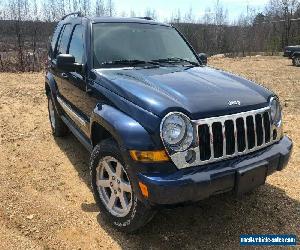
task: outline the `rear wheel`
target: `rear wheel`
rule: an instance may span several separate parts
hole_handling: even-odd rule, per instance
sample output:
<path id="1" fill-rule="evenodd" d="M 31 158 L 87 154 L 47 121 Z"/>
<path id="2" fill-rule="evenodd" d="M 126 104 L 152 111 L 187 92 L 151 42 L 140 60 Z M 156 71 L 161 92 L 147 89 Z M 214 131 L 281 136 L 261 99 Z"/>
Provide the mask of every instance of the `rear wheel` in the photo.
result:
<path id="1" fill-rule="evenodd" d="M 293 60 L 293 65 L 297 67 L 300 67 L 300 56 L 296 56 L 298 57 L 295 57 L 291 60 Z"/>
<path id="2" fill-rule="evenodd" d="M 68 128 L 67 127 L 59 115 L 56 110 L 52 99 L 50 95 L 47 96 L 48 100 L 48 107 L 49 119 L 53 135 L 57 137 L 61 137 L 65 136 L 68 132 Z"/>
<path id="3" fill-rule="evenodd" d="M 154 215 L 154 211 L 150 208 L 146 207 L 142 202 L 138 200 L 132 186 L 131 180 L 117 144 L 113 139 L 106 139 L 96 146 L 92 152 L 90 164 L 91 174 L 91 183 L 95 199 L 105 220 L 114 227 L 122 231 L 129 232 L 135 231 L 151 220 Z"/>

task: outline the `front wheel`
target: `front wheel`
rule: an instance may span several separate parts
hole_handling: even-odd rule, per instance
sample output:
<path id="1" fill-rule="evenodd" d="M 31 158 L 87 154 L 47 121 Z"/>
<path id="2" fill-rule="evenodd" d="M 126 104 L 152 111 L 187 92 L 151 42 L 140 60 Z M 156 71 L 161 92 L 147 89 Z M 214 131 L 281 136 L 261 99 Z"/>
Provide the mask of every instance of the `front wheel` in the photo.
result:
<path id="1" fill-rule="evenodd" d="M 154 211 L 150 208 L 146 207 L 142 202 L 138 200 L 133 190 L 131 180 L 117 144 L 113 139 L 106 139 L 95 147 L 92 153 L 90 162 L 91 178 L 91 183 L 95 199 L 105 219 L 114 227 L 122 231 L 129 232 L 135 231 L 151 220 L 154 215 Z"/>
<path id="2" fill-rule="evenodd" d="M 291 60 L 293 60 L 293 65 L 297 67 L 300 67 L 300 57 L 298 56 L 296 57 L 295 57 Z"/>

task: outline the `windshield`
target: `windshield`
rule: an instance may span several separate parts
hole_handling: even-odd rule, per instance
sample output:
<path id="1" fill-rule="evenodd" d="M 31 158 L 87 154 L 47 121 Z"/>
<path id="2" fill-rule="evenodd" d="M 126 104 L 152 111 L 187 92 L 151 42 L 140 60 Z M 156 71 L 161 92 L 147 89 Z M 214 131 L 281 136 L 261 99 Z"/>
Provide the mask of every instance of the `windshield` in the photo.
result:
<path id="1" fill-rule="evenodd" d="M 165 62 L 169 59 L 173 63 L 184 62 L 190 62 L 196 64 L 200 64 L 194 54 L 186 43 L 175 29 L 167 26 L 146 24 L 130 23 L 97 23 L 93 25 L 93 52 L 94 68 L 101 68 L 108 64 L 111 65 L 115 62 L 133 61 L 154 62 L 152 61 Z"/>

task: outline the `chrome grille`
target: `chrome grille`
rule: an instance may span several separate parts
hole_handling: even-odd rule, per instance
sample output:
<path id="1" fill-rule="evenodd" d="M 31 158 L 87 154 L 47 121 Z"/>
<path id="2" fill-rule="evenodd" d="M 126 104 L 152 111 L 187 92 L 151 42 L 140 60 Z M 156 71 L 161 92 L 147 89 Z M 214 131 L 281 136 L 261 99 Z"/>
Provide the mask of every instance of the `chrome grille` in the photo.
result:
<path id="1" fill-rule="evenodd" d="M 201 164 L 215 161 L 251 152 L 268 145 L 269 144 L 278 138 L 273 138 L 273 129 L 270 121 L 269 108 L 262 109 L 225 116 L 203 119 L 196 121 L 198 128 L 199 150 L 199 158 Z"/>
<path id="2" fill-rule="evenodd" d="M 198 166 L 219 161 L 237 156 L 246 154 L 265 147 L 277 141 L 281 138 L 282 132 L 281 122 L 278 127 L 270 123 L 269 106 L 261 109 L 234 114 L 216 117 L 194 120 L 192 122 L 197 134 L 195 142 L 189 150 L 177 152 L 168 152 L 175 165 L 179 168 L 185 168 L 193 166 Z M 191 151 L 195 153 L 195 157 L 193 161 L 186 161 L 187 151 Z"/>

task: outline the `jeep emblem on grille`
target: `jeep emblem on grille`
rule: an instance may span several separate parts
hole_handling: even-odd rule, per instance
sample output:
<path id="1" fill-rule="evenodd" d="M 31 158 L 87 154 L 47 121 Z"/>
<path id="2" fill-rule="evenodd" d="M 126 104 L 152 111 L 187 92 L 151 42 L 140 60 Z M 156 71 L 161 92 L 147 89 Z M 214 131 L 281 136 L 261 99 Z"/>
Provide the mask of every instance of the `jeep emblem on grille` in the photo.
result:
<path id="1" fill-rule="evenodd" d="M 239 100 L 231 100 L 233 101 L 228 101 L 228 105 L 230 106 L 235 105 L 239 105 L 240 107 L 241 103 Z"/>

